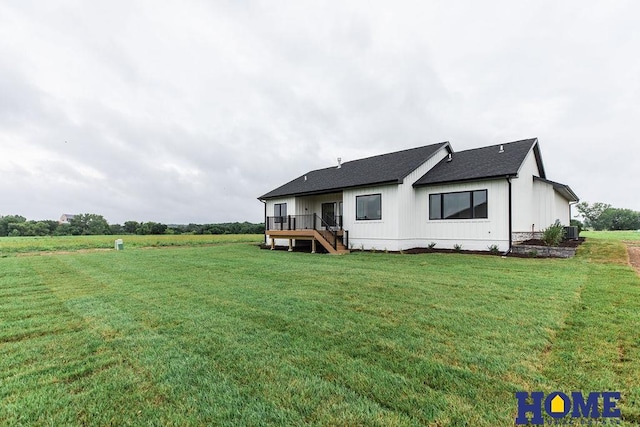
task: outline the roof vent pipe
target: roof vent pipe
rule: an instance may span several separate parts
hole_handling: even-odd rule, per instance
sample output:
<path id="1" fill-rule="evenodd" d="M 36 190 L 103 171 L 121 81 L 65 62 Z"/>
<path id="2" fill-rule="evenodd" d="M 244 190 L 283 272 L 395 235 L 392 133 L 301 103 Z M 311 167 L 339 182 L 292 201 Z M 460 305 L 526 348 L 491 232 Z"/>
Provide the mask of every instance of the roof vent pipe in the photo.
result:
<path id="1" fill-rule="evenodd" d="M 504 152 L 504 148 L 503 145 L 500 145 L 499 149 L 499 153 L 503 153 Z"/>
<path id="2" fill-rule="evenodd" d="M 341 168 L 341 161 L 342 161 L 341 157 L 339 157 L 337 158 L 338 164 L 337 168 L 339 168 L 337 169 Z"/>
<path id="3" fill-rule="evenodd" d="M 450 152 L 448 155 L 447 162 L 451 162 L 452 160 L 452 155 Z"/>

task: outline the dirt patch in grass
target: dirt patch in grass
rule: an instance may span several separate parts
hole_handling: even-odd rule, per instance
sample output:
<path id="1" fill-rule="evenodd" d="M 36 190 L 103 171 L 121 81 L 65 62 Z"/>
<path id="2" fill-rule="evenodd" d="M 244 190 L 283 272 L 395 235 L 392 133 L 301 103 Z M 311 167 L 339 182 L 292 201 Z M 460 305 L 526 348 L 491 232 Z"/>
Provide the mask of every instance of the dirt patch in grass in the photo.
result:
<path id="1" fill-rule="evenodd" d="M 16 253 L 15 256 L 17 257 L 40 256 L 63 255 L 83 253 L 100 252 L 109 251 L 113 251 L 113 248 L 89 248 L 85 249 L 69 250 L 45 251 L 37 251 Z"/>
<path id="2" fill-rule="evenodd" d="M 631 244 L 627 243 L 627 248 L 629 259 L 629 263 L 636 271 L 640 276 L 640 244 L 636 243 Z"/>

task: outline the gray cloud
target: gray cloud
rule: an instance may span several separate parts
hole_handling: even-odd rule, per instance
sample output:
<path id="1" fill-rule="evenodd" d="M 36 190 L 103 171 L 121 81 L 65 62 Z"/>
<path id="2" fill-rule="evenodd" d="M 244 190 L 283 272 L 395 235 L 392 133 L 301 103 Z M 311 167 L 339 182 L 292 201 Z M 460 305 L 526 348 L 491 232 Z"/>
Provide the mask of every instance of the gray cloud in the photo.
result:
<path id="1" fill-rule="evenodd" d="M 582 2 L 507 2 L 438 4 L 401 2 L 390 9 L 386 3 L 326 2 L 320 4 L 249 2 L 116 2 L 65 5 L 24 1 L 0 4 L 0 195 L 3 201 L 0 214 L 18 213 L 34 219 L 55 218 L 65 212 L 101 212 L 110 221 L 212 222 L 242 220 L 261 221 L 262 207 L 255 197 L 309 170 L 334 164 L 336 157 L 350 159 L 447 140 L 458 150 L 535 136 L 539 137 L 549 177 L 570 184 L 582 198 L 640 210 L 640 202 L 629 196 L 640 189 L 631 174 L 639 160 L 633 137 L 637 133 L 640 36 L 633 21 L 640 8 L 633 1 L 586 5 Z"/>

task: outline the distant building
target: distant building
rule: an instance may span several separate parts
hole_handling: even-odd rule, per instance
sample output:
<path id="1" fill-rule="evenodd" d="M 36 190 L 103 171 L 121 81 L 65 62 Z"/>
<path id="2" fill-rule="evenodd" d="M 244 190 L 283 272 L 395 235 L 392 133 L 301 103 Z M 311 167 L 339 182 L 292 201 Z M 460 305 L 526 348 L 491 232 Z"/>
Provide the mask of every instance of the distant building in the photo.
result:
<path id="1" fill-rule="evenodd" d="M 75 216 L 75 214 L 64 214 L 60 217 L 59 224 L 69 224 L 69 221 L 73 219 Z"/>

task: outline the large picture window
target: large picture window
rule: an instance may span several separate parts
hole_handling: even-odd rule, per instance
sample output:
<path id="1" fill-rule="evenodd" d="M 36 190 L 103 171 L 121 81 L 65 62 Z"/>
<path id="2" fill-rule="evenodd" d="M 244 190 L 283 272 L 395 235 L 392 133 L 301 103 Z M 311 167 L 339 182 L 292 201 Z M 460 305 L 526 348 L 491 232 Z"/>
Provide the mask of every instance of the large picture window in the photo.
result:
<path id="1" fill-rule="evenodd" d="M 448 219 L 465 219 L 488 218 L 487 190 L 445 193 L 429 194 L 429 220 Z"/>
<path id="2" fill-rule="evenodd" d="M 381 220 L 381 194 L 374 194 L 370 195 L 358 196 L 356 198 L 356 220 Z"/>

